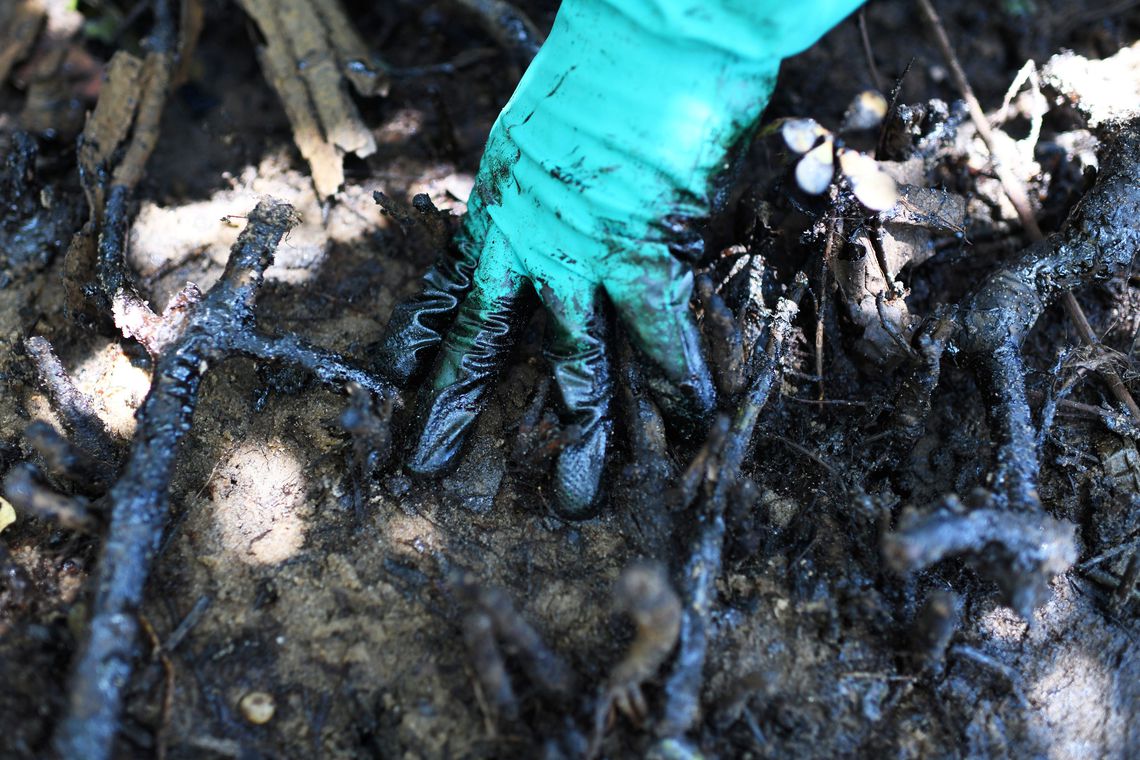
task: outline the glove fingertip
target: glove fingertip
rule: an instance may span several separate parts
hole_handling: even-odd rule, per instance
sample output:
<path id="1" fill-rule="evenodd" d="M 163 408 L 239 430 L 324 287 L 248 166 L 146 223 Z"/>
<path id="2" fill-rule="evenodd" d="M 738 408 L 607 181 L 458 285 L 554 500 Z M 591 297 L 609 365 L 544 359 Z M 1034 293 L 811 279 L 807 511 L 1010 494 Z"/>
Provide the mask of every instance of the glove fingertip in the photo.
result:
<path id="1" fill-rule="evenodd" d="M 448 470 L 456 461 L 468 432 L 475 420 L 476 413 L 460 404 L 449 404 L 447 398 L 436 398 L 426 411 L 421 413 L 424 420 L 418 440 L 406 466 L 413 474 L 421 476 L 437 476 Z"/>
<path id="2" fill-rule="evenodd" d="M 604 469 L 606 442 L 608 438 L 606 426 L 602 426 L 584 440 L 569 445 L 561 452 L 556 466 L 555 481 L 556 492 L 553 507 L 556 514 L 564 519 L 579 521 L 595 517 L 599 510 L 602 474 Z"/>
<path id="3" fill-rule="evenodd" d="M 433 477 L 444 473 L 454 462 L 456 452 L 424 444 L 422 439 L 406 463 L 406 467 L 412 474 L 423 477 Z"/>

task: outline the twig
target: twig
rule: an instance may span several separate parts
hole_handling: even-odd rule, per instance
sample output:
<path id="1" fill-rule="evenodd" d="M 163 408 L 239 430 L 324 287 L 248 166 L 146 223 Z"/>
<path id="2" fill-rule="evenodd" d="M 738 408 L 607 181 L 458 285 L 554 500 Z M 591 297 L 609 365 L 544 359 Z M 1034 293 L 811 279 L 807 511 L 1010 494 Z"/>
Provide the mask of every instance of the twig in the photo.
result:
<path id="1" fill-rule="evenodd" d="M 814 342 L 815 356 L 815 373 L 818 378 L 818 397 L 821 401 L 825 399 L 824 370 L 824 347 L 825 327 L 824 323 L 828 304 L 828 286 L 832 263 L 834 244 L 838 235 L 842 234 L 840 224 L 839 214 L 834 207 L 834 195 L 832 201 L 832 209 L 829 217 L 827 234 L 822 259 L 820 282 L 820 295 L 817 301 L 817 316 Z M 863 22 L 863 12 L 861 9 L 859 14 L 861 29 Z"/>
<path id="2" fill-rule="evenodd" d="M 1025 228 L 1035 241 L 1043 238 L 1022 183 L 1015 178 L 1002 160 L 1002 156 L 988 119 L 972 89 L 941 21 L 930 0 L 918 0 L 919 7 L 950 71 L 951 77 L 965 102 L 972 121 L 990 153 L 994 166 L 994 170 Z"/>
<path id="3" fill-rule="evenodd" d="M 165 760 L 167 752 L 167 738 L 175 693 L 175 672 L 173 663 L 149 620 L 146 616 L 140 615 L 139 619 L 152 651 L 152 657 L 160 661 L 164 675 L 164 680 L 161 715 L 159 725 L 155 733 L 155 755 L 158 760 Z"/>
<path id="4" fill-rule="evenodd" d="M 182 641 L 197 624 L 208 609 L 212 601 L 209 596 L 202 595 L 195 603 L 191 609 L 177 626 L 168 636 L 162 647 L 166 652 L 172 652 L 180 645 Z"/>
<path id="5" fill-rule="evenodd" d="M 1078 572 L 1083 572 L 1092 568 L 1101 563 L 1140 546 L 1140 537 L 1136 537 L 1108 550 L 1077 565 L 1076 568 Z"/>
<path id="6" fill-rule="evenodd" d="M 1113 591 L 1113 600 L 1140 601 L 1140 591 L 1133 586 L 1125 586 L 1122 579 L 1111 573 L 1095 567 L 1084 567 L 1077 570 L 1083 575 L 1092 581 Z M 1117 601 L 1118 606 L 1123 602 Z"/>
<path id="7" fill-rule="evenodd" d="M 52 406 L 59 414 L 64 427 L 71 436 L 73 442 L 82 452 L 96 461 L 113 464 L 119 457 L 119 449 L 111 435 L 95 411 L 92 400 L 77 387 L 58 359 L 49 341 L 43 337 L 35 336 L 24 341 L 24 349 L 32 359 L 41 385 L 47 394 Z"/>
<path id="8" fill-rule="evenodd" d="M 497 43 L 507 51 L 519 66 L 524 67 L 534 58 L 544 41 L 544 36 L 531 19 L 513 4 L 504 0 L 452 0 L 458 5 L 475 14 L 481 24 Z"/>
<path id="9" fill-rule="evenodd" d="M 838 484 L 840 493 L 847 494 L 848 486 L 842 475 L 819 455 L 800 444 L 779 434 L 771 434 L 770 438 L 787 446 L 819 466 L 830 478 Z"/>
<path id="10" fill-rule="evenodd" d="M 1140 424 L 1140 408 L 1134 398 L 1128 390 L 1116 369 L 1107 364 L 1102 364 L 1096 370 L 1106 381 L 1113 396 L 1127 408 L 1134 422 Z M 1078 334 L 1086 345 L 1093 346 L 1100 346 L 1100 340 L 1093 330 L 1082 308 L 1071 291 L 1066 291 L 1062 296 L 1064 306 L 1077 329 Z"/>
<path id="11" fill-rule="evenodd" d="M 881 93 L 884 89 L 884 80 L 879 71 L 874 59 L 873 51 L 869 36 L 866 20 L 866 6 L 860 8 L 857 14 L 857 22 L 867 65 L 876 89 Z"/>
<path id="12" fill-rule="evenodd" d="M 967 645 L 958 644 L 950 647 L 948 651 L 949 655 L 970 660 L 1000 675 L 1007 681 L 1010 691 L 1023 708 L 1028 707 L 1028 701 L 1024 694 L 1021 675 L 1011 667 Z"/>

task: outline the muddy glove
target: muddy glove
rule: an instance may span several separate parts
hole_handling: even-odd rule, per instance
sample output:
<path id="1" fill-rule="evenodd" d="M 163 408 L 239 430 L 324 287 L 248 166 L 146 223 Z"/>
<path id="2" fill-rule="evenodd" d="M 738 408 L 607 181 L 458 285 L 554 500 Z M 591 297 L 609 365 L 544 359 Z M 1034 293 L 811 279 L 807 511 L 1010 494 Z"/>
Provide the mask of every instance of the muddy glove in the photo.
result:
<path id="1" fill-rule="evenodd" d="M 398 382 L 407 383 L 434 353 L 438 357 L 419 406 L 420 437 L 408 467 L 421 475 L 441 472 L 455 459 L 517 334 L 525 297 L 536 292 L 547 312 L 546 352 L 559 388 L 570 439 L 557 459 L 555 508 L 566 517 L 587 517 L 597 498 L 610 429 L 611 374 L 607 354 L 603 300 L 608 298 L 631 339 L 654 367 L 650 384 L 668 416 L 700 420 L 714 409 L 714 391 L 689 305 L 693 278 L 682 254 L 700 251 L 699 227 L 710 211 L 710 181 L 725 168 L 729 150 L 751 132 L 774 86 L 780 60 L 806 48 L 860 4 L 858 0 L 564 0 L 550 34 L 491 130 L 455 251 L 426 274 L 421 294 L 394 310 L 380 364 Z"/>

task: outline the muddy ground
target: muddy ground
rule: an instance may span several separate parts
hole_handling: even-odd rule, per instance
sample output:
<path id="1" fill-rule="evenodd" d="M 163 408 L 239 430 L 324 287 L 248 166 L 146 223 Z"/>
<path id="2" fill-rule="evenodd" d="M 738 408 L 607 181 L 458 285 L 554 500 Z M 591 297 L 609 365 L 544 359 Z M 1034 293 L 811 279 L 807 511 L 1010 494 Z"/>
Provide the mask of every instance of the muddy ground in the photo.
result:
<path id="1" fill-rule="evenodd" d="M 173 514 L 141 609 L 146 628 L 116 746 L 116 757 L 532 757 L 575 753 L 571 736 L 590 734 L 593 698 L 634 632 L 609 601 L 620 571 L 638 558 L 657 558 L 677 573 L 686 561 L 693 523 L 668 511 L 670 481 L 702 442 L 673 436 L 661 463 L 635 462 L 622 422 L 607 479 L 609 501 L 600 517 L 579 524 L 556 520 L 547 505 L 551 441 L 520 440 L 520 426 L 545 375 L 539 316 L 530 326 L 456 473 L 433 483 L 412 480 L 395 461 L 363 480 L 340 418 L 346 398 L 294 372 L 235 358 L 209 372 L 171 491 Z M 746 467 L 753 495 L 730 514 L 699 721 L 689 736 L 710 757 L 1132 757 L 1140 753 L 1140 662 L 1135 601 L 1074 570 L 1053 579 L 1050 598 L 1025 621 L 1003 603 L 994 579 L 971 564 L 951 559 L 908 579 L 885 566 L 879 540 L 904 511 L 986 485 L 995 446 L 973 373 L 947 354 L 924 433 L 912 450 L 876 450 L 877 411 L 891 400 L 903 372 L 867 361 L 835 288 L 821 285 L 820 236 L 810 232 L 827 208 L 793 188 L 787 154 L 774 138 L 760 138 L 750 153 L 729 208 L 712 235 L 716 250 L 742 244 L 770 259 L 767 293 L 785 292 L 801 269 L 809 281 L 781 386 L 765 408 Z M 349 159 L 343 191 L 321 207 L 277 99 L 258 71 L 253 27 L 233 3 L 211 2 L 188 82 L 171 97 L 137 202 L 127 255 L 146 296 L 159 308 L 189 280 L 205 289 L 217 280 L 246 213 L 266 195 L 293 203 L 305 220 L 281 245 L 259 301 L 258 324 L 267 333 L 294 332 L 365 365 L 395 302 L 411 293 L 436 253 L 425 230 L 376 206 L 373 190 L 407 204 L 417 192 L 460 214 L 490 124 L 515 83 L 516 70 L 479 25 L 452 3 L 347 3 L 354 24 L 397 70 L 459 60 L 455 70 L 397 75 L 388 96 L 358 102 L 380 146 L 367 160 Z M 76 320 L 66 307 L 61 253 L 86 212 L 74 168 L 74 130 L 40 135 L 37 182 L 62 210 L 35 258 L 7 254 L 0 306 L 0 472 L 36 457 L 22 431 L 34 420 L 57 421 L 21 347 L 24 337 L 45 335 L 113 433 L 129 441 L 152 367 L 144 352 L 103 324 Z M 0 586 L 0 757 L 43 757 L 66 700 L 69 668 L 84 630 L 100 539 L 22 514 L 0 537 L 7 549 Z M 1081 562 L 1120 575 L 1139 538 L 1140 460 L 1134 439 L 1108 431 L 1098 415 L 1071 406 L 1053 421 L 1041 449 L 1041 497 L 1049 514 L 1075 522 Z M 1110 56 L 1140 36 L 1135 2 L 958 2 L 944 9 L 946 26 L 984 107 L 995 110 L 1023 63 L 1070 49 L 1093 58 Z M 1077 292 L 1104 347 L 1085 350 L 1061 308 L 1048 309 L 1024 346 L 1035 415 L 1051 389 L 1065 386 L 1073 403 L 1116 408 L 1090 367 L 1109 354 L 1129 383 L 1140 320 L 1138 283 L 1128 273 Z M 456 570 L 507 594 L 518 611 L 577 673 L 579 695 L 562 705 L 543 695 L 509 656 L 518 716 L 499 715 L 481 686 L 464 640 L 465 602 L 448 581 Z M 1013 216 L 994 204 L 959 234 L 937 234 L 932 256 L 902 272 L 912 314 L 956 301 L 1026 243 Z M 875 85 L 857 23 L 850 19 L 784 69 L 767 117 L 811 116 L 834 129 L 854 94 Z M 903 74 L 899 103 L 956 100 L 945 66 L 911 3 L 876 0 L 866 10 L 867 39 L 886 90 Z M 1053 150 L 1074 117 L 1047 117 L 1037 157 L 1059 161 L 1037 185 L 1044 231 L 1055 230 L 1084 188 L 1074 152 Z M 80 38 L 97 62 L 145 35 L 148 15 L 106 2 L 79 4 L 93 18 L 120 20 L 110 34 Z M 643 757 L 653 729 L 618 716 L 601 749 L 609 757 Z M 926 181 L 967 197 L 986 197 L 965 158 L 949 156 Z M 9 82 L 0 97 L 0 139 L 10 148 L 25 92 Z M 238 705 L 253 691 L 271 695 L 276 711 L 264 724 L 252 724 Z M 549 29 L 556 2 L 519 3 L 541 27 Z M 662 704 L 662 673 L 645 686 L 652 714 Z M 815 375 L 815 334 L 823 322 L 823 376 Z"/>

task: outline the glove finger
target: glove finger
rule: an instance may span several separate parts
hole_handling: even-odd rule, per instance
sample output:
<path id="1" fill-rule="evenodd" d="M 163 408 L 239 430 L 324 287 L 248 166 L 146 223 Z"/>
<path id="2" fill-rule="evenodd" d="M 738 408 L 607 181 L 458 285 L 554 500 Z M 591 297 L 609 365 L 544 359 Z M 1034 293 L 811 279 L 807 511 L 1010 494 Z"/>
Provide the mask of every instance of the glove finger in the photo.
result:
<path id="1" fill-rule="evenodd" d="M 610 411 L 612 380 L 609 360 L 605 348 L 605 322 L 594 285 L 583 280 L 568 291 L 563 286 L 557 295 L 550 288 L 538 288 L 550 317 L 547 326 L 545 351 L 559 389 L 564 409 L 564 420 L 574 432 L 573 437 L 563 448 L 557 459 L 555 481 L 555 509 L 560 516 L 569 519 L 583 519 L 592 516 L 598 497 L 606 450 L 612 426 Z"/>
<path id="2" fill-rule="evenodd" d="M 465 296 L 470 292 L 486 234 L 488 220 L 481 208 L 469 211 L 452 249 L 444 252 L 423 277 L 421 289 L 415 296 L 398 304 L 393 311 L 376 353 L 375 365 L 381 373 L 397 384 L 403 386 L 419 373 L 442 342 L 447 328 L 454 320 Z"/>
<path id="3" fill-rule="evenodd" d="M 472 288 L 460 306 L 453 325 L 444 340 L 429 384 L 419 406 L 420 434 L 416 448 L 407 466 L 417 474 L 437 474 L 451 464 L 460 449 L 468 431 L 485 404 L 491 381 L 495 378 L 516 338 L 520 322 L 518 312 L 523 304 L 525 279 L 518 271 L 513 251 L 498 232 L 489 235 L 473 277 Z"/>
<path id="4" fill-rule="evenodd" d="M 709 370 L 702 353 L 699 333 L 689 305 L 693 284 L 692 275 L 665 253 L 664 271 L 653 277 L 643 276 L 626 282 L 616 278 L 605 281 L 606 290 L 631 338 L 631 342 L 655 364 L 657 372 L 647 372 L 646 380 L 658 401 L 669 416 L 687 422 L 696 422 L 708 418 L 715 406 L 715 391 Z"/>

